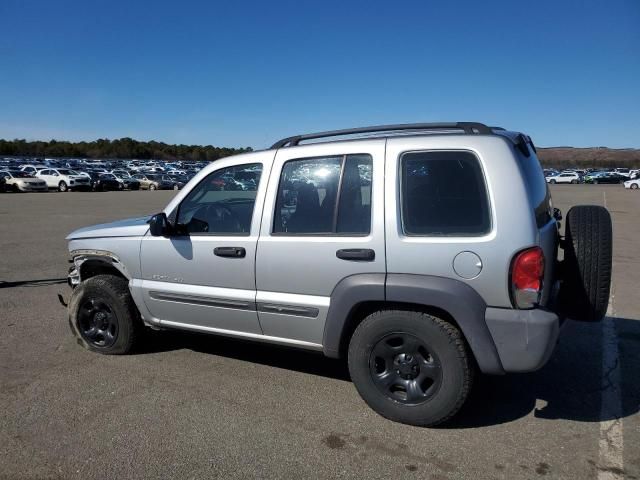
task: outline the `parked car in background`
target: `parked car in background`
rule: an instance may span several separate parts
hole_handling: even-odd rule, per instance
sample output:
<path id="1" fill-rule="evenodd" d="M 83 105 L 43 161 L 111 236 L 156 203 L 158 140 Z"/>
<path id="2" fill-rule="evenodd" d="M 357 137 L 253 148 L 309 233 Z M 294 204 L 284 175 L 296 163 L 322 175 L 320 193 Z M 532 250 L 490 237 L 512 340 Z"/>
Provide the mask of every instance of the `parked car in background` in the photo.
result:
<path id="1" fill-rule="evenodd" d="M 134 176 L 135 179 L 140 182 L 140 189 L 153 190 L 169 190 L 174 189 L 174 183 L 163 179 L 163 175 L 143 173 L 139 173 Z"/>
<path id="2" fill-rule="evenodd" d="M 91 179 L 91 184 L 92 190 L 97 191 L 104 191 L 123 190 L 125 185 L 116 179 L 115 175 L 96 172 L 89 172 Z"/>
<path id="3" fill-rule="evenodd" d="M 27 173 L 19 170 L 5 170 L 0 172 L 0 176 L 4 184 L 4 191 L 27 192 L 47 191 L 47 185 L 43 180 L 35 178 Z"/>
<path id="4" fill-rule="evenodd" d="M 640 179 L 636 179 L 632 180 L 629 180 L 624 182 L 624 185 L 625 189 L 636 189 L 640 188 Z"/>
<path id="5" fill-rule="evenodd" d="M 576 184 L 581 183 L 581 176 L 574 172 L 565 172 L 552 176 L 546 177 L 546 181 L 551 184 L 562 183 L 572 184 Z"/>
<path id="6" fill-rule="evenodd" d="M 137 180 L 127 172 L 124 172 L 115 170 L 111 173 L 116 177 L 116 179 L 123 184 L 125 189 L 132 190 L 140 190 L 140 182 Z"/>
<path id="7" fill-rule="evenodd" d="M 42 164 L 29 164 L 25 165 L 20 165 L 20 170 L 31 175 L 35 175 L 39 170 L 47 168 L 49 166 Z"/>
<path id="8" fill-rule="evenodd" d="M 47 168 L 37 172 L 35 177 L 43 179 L 46 183 L 48 188 L 54 188 L 61 192 L 65 192 L 69 190 L 87 190 L 91 189 L 91 184 L 90 179 L 85 176 L 80 174 L 74 170 L 59 168 Z"/>
<path id="9" fill-rule="evenodd" d="M 180 175 L 172 175 L 166 174 L 162 176 L 164 180 L 169 181 L 173 183 L 173 189 L 175 190 L 179 190 L 183 188 L 184 186 L 188 181 L 189 180 L 185 177 Z"/>
<path id="10" fill-rule="evenodd" d="M 628 178 L 616 172 L 596 172 L 584 177 L 584 182 L 594 184 L 622 184 Z"/>

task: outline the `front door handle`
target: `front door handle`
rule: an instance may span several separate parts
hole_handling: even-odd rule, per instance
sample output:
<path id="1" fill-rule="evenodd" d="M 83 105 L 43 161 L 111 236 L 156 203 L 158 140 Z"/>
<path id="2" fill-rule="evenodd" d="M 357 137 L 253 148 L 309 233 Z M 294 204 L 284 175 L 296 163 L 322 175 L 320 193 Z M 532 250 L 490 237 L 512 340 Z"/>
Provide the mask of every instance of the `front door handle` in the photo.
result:
<path id="1" fill-rule="evenodd" d="M 375 251 L 371 249 L 341 249 L 336 251 L 336 257 L 340 259 L 346 260 L 361 261 L 373 261 L 375 258 Z"/>
<path id="2" fill-rule="evenodd" d="M 246 256 L 246 252 L 245 248 L 241 247 L 216 247 L 214 250 L 214 255 L 222 257 L 243 258 Z"/>

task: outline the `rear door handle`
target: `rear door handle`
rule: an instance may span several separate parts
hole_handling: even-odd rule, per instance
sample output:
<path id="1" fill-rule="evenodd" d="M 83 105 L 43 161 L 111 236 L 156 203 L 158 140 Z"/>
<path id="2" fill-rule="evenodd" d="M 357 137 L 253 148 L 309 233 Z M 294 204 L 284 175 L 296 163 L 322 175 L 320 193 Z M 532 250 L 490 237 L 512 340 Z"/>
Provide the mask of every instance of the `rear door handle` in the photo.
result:
<path id="1" fill-rule="evenodd" d="M 241 247 L 217 247 L 213 249 L 216 256 L 224 257 L 243 258 L 246 256 L 246 252 L 245 248 Z"/>
<path id="2" fill-rule="evenodd" d="M 336 257 L 340 259 L 346 260 L 361 261 L 373 261 L 375 258 L 375 251 L 371 249 L 341 249 L 336 251 Z"/>

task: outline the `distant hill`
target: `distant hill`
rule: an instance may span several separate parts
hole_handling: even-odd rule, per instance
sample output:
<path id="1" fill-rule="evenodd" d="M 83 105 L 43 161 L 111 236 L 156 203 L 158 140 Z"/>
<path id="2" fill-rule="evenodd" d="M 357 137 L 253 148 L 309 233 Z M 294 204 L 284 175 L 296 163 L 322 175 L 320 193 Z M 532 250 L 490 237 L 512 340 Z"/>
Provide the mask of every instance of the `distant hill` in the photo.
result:
<path id="1" fill-rule="evenodd" d="M 574 167 L 579 168 L 595 167 L 608 168 L 619 167 L 640 168 L 640 149 L 613 149 L 605 147 L 580 148 L 566 147 L 560 147 L 542 148 L 538 147 L 538 156 L 543 167 L 564 168 Z"/>

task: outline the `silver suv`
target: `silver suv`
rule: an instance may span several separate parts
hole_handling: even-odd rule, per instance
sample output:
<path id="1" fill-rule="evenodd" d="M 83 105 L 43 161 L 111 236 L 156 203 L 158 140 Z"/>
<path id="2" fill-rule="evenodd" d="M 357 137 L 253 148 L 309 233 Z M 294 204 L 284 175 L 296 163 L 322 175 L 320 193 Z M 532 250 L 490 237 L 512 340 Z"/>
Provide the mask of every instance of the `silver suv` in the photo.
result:
<path id="1" fill-rule="evenodd" d="M 389 419 L 413 425 L 435 425 L 453 417 L 468 396 L 476 370 L 488 374 L 534 371 L 544 365 L 553 351 L 564 318 L 598 322 L 607 311 L 611 268 L 611 219 L 604 207 L 578 206 L 568 211 L 564 239 L 559 234 L 560 211 L 554 209 L 533 142 L 527 135 L 477 123 L 459 123 L 392 125 L 308 134 L 283 139 L 268 149 L 218 160 L 198 173 L 159 214 L 80 229 L 67 236 L 73 262 L 68 283 L 74 288 L 69 305 L 70 325 L 82 346 L 104 354 L 127 354 L 149 326 L 156 329 L 183 329 L 318 350 L 328 357 L 346 358 L 354 385 L 369 407 Z"/>

